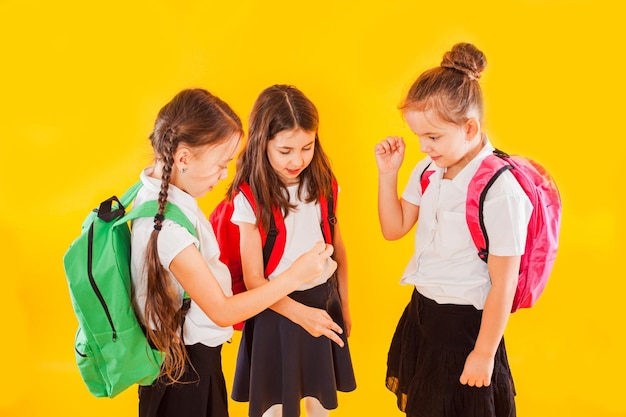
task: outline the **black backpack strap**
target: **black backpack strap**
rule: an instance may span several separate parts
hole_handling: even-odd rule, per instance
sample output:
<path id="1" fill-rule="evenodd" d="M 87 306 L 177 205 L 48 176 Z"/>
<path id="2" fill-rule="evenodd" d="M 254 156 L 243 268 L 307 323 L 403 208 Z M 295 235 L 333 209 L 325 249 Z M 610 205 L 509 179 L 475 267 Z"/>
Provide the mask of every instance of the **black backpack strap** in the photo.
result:
<path id="1" fill-rule="evenodd" d="M 328 200 L 327 198 L 328 212 L 328 221 L 330 230 L 331 238 L 331 242 L 334 238 L 334 227 L 337 222 L 337 218 L 335 214 L 335 201 L 334 188 L 332 194 L 331 192 L 331 196 Z"/>
<path id="2" fill-rule="evenodd" d="M 478 248 L 478 257 L 486 263 L 488 262 L 489 248 L 489 240 L 483 214 L 486 197 L 489 190 L 496 180 L 506 171 L 513 169 L 512 166 L 507 164 L 498 169 L 484 187 L 483 191 L 480 193 L 478 205 L 478 216 L 480 228 L 484 237 L 485 244 L 485 248 Z M 504 156 L 508 157 L 508 154 L 495 149 L 494 154 L 501 158 Z"/>
<path id="3" fill-rule="evenodd" d="M 321 212 L 321 217 L 320 226 L 325 243 L 332 243 L 334 239 L 334 230 L 338 220 L 335 213 L 338 188 L 337 182 L 333 179 L 330 196 L 327 196 L 320 192 L 319 201 Z"/>
<path id="4" fill-rule="evenodd" d="M 187 313 L 190 308 L 191 304 L 191 299 L 185 290 L 183 297 L 181 308 L 180 307 L 181 314 L 180 333 L 180 337 L 184 344 L 184 326 L 185 320 Z"/>
<path id="5" fill-rule="evenodd" d="M 266 269 L 275 244 L 278 233 L 277 227 L 276 226 L 276 222 L 273 213 L 270 219 L 270 226 L 265 243 L 263 247 L 263 252 L 264 270 Z"/>
<path id="6" fill-rule="evenodd" d="M 270 217 L 270 225 L 265 242 L 263 246 L 263 254 L 264 270 L 266 269 L 273 251 L 278 233 L 274 216 L 272 211 L 272 215 Z M 241 187 L 239 187 L 238 190 L 246 199 L 256 213 L 256 207 Z"/>
<path id="7" fill-rule="evenodd" d="M 422 171 L 420 175 L 420 180 L 421 180 L 428 169 L 432 164 L 432 162 L 431 162 L 426 165 L 426 166 Z"/>

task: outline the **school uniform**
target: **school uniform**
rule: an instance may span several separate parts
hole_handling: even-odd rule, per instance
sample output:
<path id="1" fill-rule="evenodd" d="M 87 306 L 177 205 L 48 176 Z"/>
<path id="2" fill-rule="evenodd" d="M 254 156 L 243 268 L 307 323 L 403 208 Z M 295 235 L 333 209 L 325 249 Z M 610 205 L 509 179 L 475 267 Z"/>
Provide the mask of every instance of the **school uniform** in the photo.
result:
<path id="1" fill-rule="evenodd" d="M 254 317 L 245 321 L 239 349 L 232 393 L 232 398 L 236 401 L 249 402 L 249 417 L 259 417 L 274 404 L 283 404 L 283 417 L 296 417 L 300 415 L 300 399 L 309 396 L 317 398 L 325 409 L 335 409 L 338 405 L 336 391 L 348 392 L 356 389 L 356 384 L 347 339 L 344 334 L 340 335 L 345 345 L 343 349 L 326 337 L 314 337 L 300 326 L 269 308 Z M 321 212 L 319 204 L 302 202 L 297 195 L 298 185 L 287 187 L 291 203 L 297 204 L 297 209 L 285 216 L 286 240 L 285 251 L 276 269 L 267 279 L 272 279 L 287 269 L 298 257 L 312 248 L 323 236 L 321 229 Z M 319 277 L 305 284 L 288 296 L 302 304 L 326 310 L 334 321 L 343 329 L 344 325 L 335 272 L 337 263 L 329 257 L 324 271 Z M 240 194 L 234 198 L 234 211 L 230 221 L 256 224 L 256 217 L 250 203 Z"/>
<path id="2" fill-rule="evenodd" d="M 401 283 L 415 286 L 415 291 L 399 322 L 391 344 L 388 356 L 387 387 L 398 396 L 398 407 L 410 417 L 507 417 L 515 415 L 515 390 L 507 358 L 503 338 L 495 356 L 495 366 L 490 387 L 479 388 L 462 385 L 459 381 L 467 355 L 473 350 L 480 326 L 484 305 L 491 286 L 487 265 L 478 256 L 465 219 L 465 208 L 468 185 L 483 159 L 494 150 L 488 140 L 479 153 L 451 181 L 442 177 L 446 170 L 436 167 L 428 157 L 417 164 L 402 195 L 403 200 L 420 207 L 415 236 L 415 251 L 401 279 Z M 489 243 L 490 253 L 497 256 L 515 256 L 524 254 L 527 224 L 533 207 L 524 192 L 510 172 L 506 172 L 497 179 L 487 194 L 483 212 Z M 435 171 L 430 177 L 430 183 L 422 196 L 421 181 L 422 172 L 428 165 Z"/>
<path id="3" fill-rule="evenodd" d="M 169 416 L 204 417 L 228 417 L 226 388 L 221 366 L 221 345 L 232 337 L 233 331 L 232 326 L 222 327 L 214 323 L 192 300 L 183 324 L 183 336 L 190 362 L 194 369 L 188 366 L 181 381 L 186 383 L 168 384 L 166 378 L 159 379 L 150 386 L 139 386 L 139 417 Z M 182 305 L 184 290 L 169 270 L 170 263 L 182 250 L 193 244 L 197 247 L 226 295 L 232 295 L 230 274 L 228 268 L 219 261 L 219 247 L 212 228 L 194 198 L 171 184 L 168 191 L 168 201 L 178 206 L 195 227 L 198 237 L 197 239 L 183 227 L 168 219 L 164 220 L 158 239 L 158 254 L 162 265 L 168 272 L 172 288 L 178 296 Z M 154 218 L 140 218 L 133 221 L 131 240 L 131 273 L 133 285 L 133 304 L 139 318 L 144 325 L 154 327 L 152 323 L 147 323 L 145 317 L 145 306 L 147 295 L 147 278 L 144 272 L 146 247 L 154 227 Z M 142 186 L 135 199 L 134 204 L 138 205 L 144 202 L 158 199 L 161 181 L 148 176 L 153 168 L 148 168 L 141 173 Z"/>

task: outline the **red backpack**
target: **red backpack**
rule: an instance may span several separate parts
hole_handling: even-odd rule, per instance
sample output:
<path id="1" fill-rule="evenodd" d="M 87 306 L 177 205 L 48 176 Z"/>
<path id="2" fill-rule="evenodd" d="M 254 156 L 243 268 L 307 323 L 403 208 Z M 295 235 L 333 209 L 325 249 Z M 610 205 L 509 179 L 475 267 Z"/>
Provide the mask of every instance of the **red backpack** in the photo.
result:
<path id="1" fill-rule="evenodd" d="M 487 263 L 489 248 L 489 242 L 483 219 L 483 205 L 489 189 L 502 172 L 510 170 L 532 203 L 533 209 L 528 225 L 525 251 L 521 258 L 519 278 L 511 312 L 533 306 L 545 288 L 556 257 L 561 219 L 561 201 L 558 189 L 550 174 L 538 163 L 518 155 L 509 155 L 497 149 L 485 158 L 468 185 L 466 208 L 466 222 L 480 258 Z M 421 180 L 422 194 L 430 182 L 429 177 L 434 171 L 427 168 L 422 173 Z"/>
<path id="2" fill-rule="evenodd" d="M 209 216 L 209 220 L 213 227 L 220 250 L 220 259 L 230 270 L 233 294 L 237 294 L 246 290 L 243 278 L 239 239 L 239 227 L 230 221 L 234 208 L 233 202 L 226 198 L 220 202 Z M 282 213 L 280 207 L 273 207 L 269 230 L 265 230 L 260 224 L 259 229 L 262 240 L 265 277 L 268 277 L 276 268 L 284 252 L 286 241 L 286 230 Z M 325 241 L 330 244 L 334 233 L 334 225 L 337 221 L 336 216 L 337 183 L 333 180 L 332 191 L 332 198 L 328 199 L 320 194 L 321 217 L 322 221 L 321 226 Z M 256 214 L 257 206 L 248 183 L 243 183 L 237 188 L 246 198 L 251 205 Z M 238 323 L 234 327 L 237 331 L 242 329 L 243 323 Z"/>

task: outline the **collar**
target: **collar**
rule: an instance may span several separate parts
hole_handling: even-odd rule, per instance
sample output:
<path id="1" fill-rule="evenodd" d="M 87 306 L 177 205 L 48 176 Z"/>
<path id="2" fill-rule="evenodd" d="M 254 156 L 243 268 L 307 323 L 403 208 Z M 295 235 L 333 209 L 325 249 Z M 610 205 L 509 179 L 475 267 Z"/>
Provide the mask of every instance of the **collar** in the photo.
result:
<path id="1" fill-rule="evenodd" d="M 186 212 L 189 212 L 198 215 L 199 206 L 196 200 L 190 195 L 172 184 L 170 184 L 168 190 L 168 201 L 174 203 Z M 154 169 L 153 167 L 148 167 L 141 172 L 140 177 L 144 187 L 149 196 L 158 196 L 161 186 L 161 180 L 154 178 L 150 176 Z"/>
<path id="2" fill-rule="evenodd" d="M 485 134 L 485 143 L 482 149 L 478 153 L 451 181 L 455 186 L 462 190 L 467 190 L 469 183 L 484 159 L 489 155 L 493 153 L 494 148 Z M 443 168 L 441 174 L 443 177 Z"/>

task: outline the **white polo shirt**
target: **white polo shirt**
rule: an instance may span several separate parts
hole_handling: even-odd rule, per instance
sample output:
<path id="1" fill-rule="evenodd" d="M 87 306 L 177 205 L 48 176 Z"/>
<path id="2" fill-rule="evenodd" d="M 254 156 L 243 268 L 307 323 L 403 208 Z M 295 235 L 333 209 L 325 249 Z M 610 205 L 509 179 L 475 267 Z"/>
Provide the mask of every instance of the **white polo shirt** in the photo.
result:
<path id="1" fill-rule="evenodd" d="M 299 184 L 287 187 L 290 203 L 298 205 L 296 209 L 292 211 L 285 217 L 286 239 L 284 254 L 276 268 L 268 278 L 271 279 L 288 269 L 299 256 L 312 249 L 317 242 L 325 240 L 320 226 L 321 222 L 321 210 L 320 205 L 313 202 L 307 203 L 299 199 L 297 193 Z M 241 192 L 234 198 L 234 210 L 231 220 L 235 225 L 239 222 L 256 224 L 256 217 L 252 208 L 246 197 Z M 325 282 L 331 277 L 337 267 L 337 263 L 332 258 L 328 258 L 323 273 L 317 278 L 299 287 L 300 291 L 312 288 Z"/>
<path id="2" fill-rule="evenodd" d="M 483 159 L 493 151 L 493 146 L 488 141 L 482 150 L 451 180 L 443 179 L 444 170 L 432 163 L 428 169 L 436 171 L 430 176 L 430 183 L 422 196 L 420 175 L 432 160 L 428 157 L 417 164 L 402 195 L 403 200 L 421 207 L 415 234 L 415 252 L 404 272 L 400 283 L 414 285 L 421 294 L 442 304 L 472 305 L 479 309 L 483 309 L 491 283 L 486 263 L 479 258 L 466 222 L 466 202 L 468 185 Z M 515 256 L 524 254 L 528 221 L 532 211 L 532 204 L 512 173 L 507 171 L 496 180 L 488 192 L 484 204 L 484 219 L 489 241 L 489 253 L 499 256 Z"/>
<path id="3" fill-rule="evenodd" d="M 193 197 L 171 184 L 168 191 L 168 201 L 178 206 L 195 227 L 199 239 L 192 236 L 185 228 L 170 220 L 165 220 L 158 237 L 158 252 L 161 263 L 170 275 L 172 288 L 178 296 L 182 305 L 184 290 L 169 269 L 170 262 L 184 249 L 192 244 L 199 246 L 202 255 L 227 297 L 232 295 L 230 272 L 225 264 L 219 261 L 219 247 L 211 225 Z M 145 326 L 145 304 L 147 296 L 147 278 L 144 272 L 145 262 L 145 252 L 149 238 L 154 228 L 154 218 L 140 218 L 133 221 L 131 239 L 131 273 L 133 284 L 133 304 L 140 319 Z M 233 333 L 233 326 L 221 327 L 216 324 L 192 301 L 186 316 L 183 335 L 185 344 L 190 345 L 198 343 L 213 347 L 220 345 L 230 339 Z M 158 199 L 161 181 L 148 176 L 153 168 L 148 168 L 141 173 L 142 186 L 134 201 L 134 206 L 148 201 Z"/>

